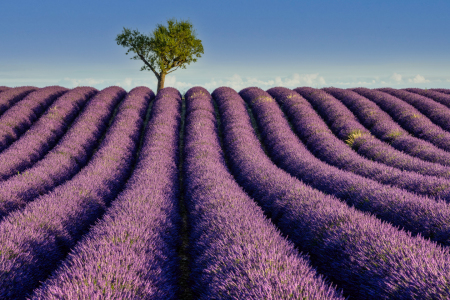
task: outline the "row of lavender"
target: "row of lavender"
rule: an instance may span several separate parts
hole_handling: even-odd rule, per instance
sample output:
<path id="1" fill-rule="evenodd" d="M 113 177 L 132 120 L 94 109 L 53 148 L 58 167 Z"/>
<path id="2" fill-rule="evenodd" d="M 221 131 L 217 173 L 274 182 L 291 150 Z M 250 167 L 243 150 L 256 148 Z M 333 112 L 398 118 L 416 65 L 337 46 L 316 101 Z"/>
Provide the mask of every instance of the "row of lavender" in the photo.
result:
<path id="1" fill-rule="evenodd" d="M 21 210 L 16 210 L 5 217 L 0 223 L 0 294 L 1 299 L 13 299 L 22 298 L 29 293 L 56 268 L 61 261 L 82 237 L 93 223 L 103 214 L 107 206 L 116 196 L 129 175 L 136 153 L 144 118 L 152 93 L 148 88 L 142 87 L 131 91 L 120 104 L 113 122 L 89 163 L 78 172 L 73 178 L 59 185 L 50 192 L 43 195 L 28 204 Z M 120 99 L 125 95 L 125 91 L 117 87 L 110 87 L 103 95 L 103 99 Z M 96 112 L 108 115 L 111 111 L 106 107 L 115 101 L 110 101 L 99 108 L 104 112 Z M 97 131 L 101 130 L 101 121 L 97 127 Z M 78 142 L 75 135 L 72 144 Z M 83 133 L 79 131 L 80 138 L 84 138 Z M 46 172 L 51 172 L 50 165 Z"/>
<path id="2" fill-rule="evenodd" d="M 297 93 L 285 88 L 274 88 L 269 90 L 267 94 L 259 96 L 262 100 L 272 104 L 266 110 L 264 116 L 255 118 L 260 121 L 259 126 L 263 127 L 262 136 L 271 158 L 281 167 L 311 186 L 325 193 L 334 195 L 360 210 L 372 213 L 378 217 L 415 234 L 419 234 L 445 245 L 450 245 L 450 207 L 448 203 L 442 200 L 422 196 L 357 175 L 327 164 L 315 157 L 305 146 L 302 142 L 309 143 L 303 136 L 302 130 L 309 130 L 305 124 L 303 114 L 312 113 L 308 102 Z M 279 106 L 284 108 L 287 115 L 292 122 L 294 130 L 302 137 L 302 141 L 292 132 Z M 317 124 L 311 124 L 309 128 L 315 128 Z M 341 153 L 331 153 L 328 155 L 338 155 Z"/>
<path id="3" fill-rule="evenodd" d="M 296 90 L 310 103 L 323 120 L 316 115 L 315 119 L 322 124 L 324 120 L 335 136 L 343 141 L 359 154 L 372 160 L 403 170 L 415 172 L 426 175 L 450 178 L 450 167 L 422 159 L 404 152 L 394 147 L 399 144 L 395 139 L 402 135 L 407 135 L 406 132 L 396 133 L 398 126 L 387 113 L 381 110 L 373 103 L 353 91 L 335 88 L 326 88 L 318 90 L 302 88 Z M 437 148 L 430 143 L 408 136 L 410 143 L 414 140 L 424 145 L 430 155 L 435 149 L 434 157 L 444 158 L 440 154 L 450 155 L 446 152 Z M 415 146 L 411 145 L 409 153 L 413 154 Z M 370 130 L 363 126 L 361 122 L 365 124 Z M 380 134 L 382 129 L 386 130 Z M 447 158 L 450 163 L 450 157 Z"/>
<path id="4" fill-rule="evenodd" d="M 1 116 L 0 125 L 0 151 L 4 150 L 29 128 L 34 121 L 43 113 L 54 100 L 68 91 L 68 89 L 60 86 L 49 86 L 32 93 L 15 105 L 6 110 L 4 114 Z M 7 105 L 12 104 L 11 100 Z"/>
<path id="5" fill-rule="evenodd" d="M 96 89 L 88 87 L 80 87 L 72 90 L 59 97 L 35 123 L 16 141 L 10 146 L 1 152 L 0 157 L 0 181 L 4 181 L 13 175 L 19 173 L 28 168 L 41 159 L 50 151 L 73 124 L 72 123 L 76 118 L 87 102 L 98 92 Z M 14 98 L 4 93 L 0 97 L 3 100 L 10 100 Z M 26 101 L 28 97 L 24 99 Z"/>
<path id="6" fill-rule="evenodd" d="M 63 261 L 63 263 L 43 285 L 32 294 L 34 299 L 63 298 L 91 298 L 114 297 L 132 299 L 177 299 L 178 260 L 176 254 L 178 225 L 176 173 L 176 146 L 178 141 L 179 105 L 182 98 L 172 90 L 165 89 L 158 95 L 142 152 L 139 164 L 125 191 L 121 193 L 103 219 L 84 235 L 88 228 L 104 211 L 107 204 L 114 196 L 114 192 L 104 188 L 113 180 L 119 183 L 121 179 L 113 178 L 116 170 L 127 169 L 128 164 L 122 162 L 128 158 L 126 135 L 119 136 L 119 130 L 123 125 L 131 135 L 140 130 L 132 126 L 132 118 L 127 120 L 120 110 L 98 151 L 90 162 L 75 177 L 27 205 L 24 210 L 11 213 L 0 224 L 0 234 L 6 241 L 0 250 L 2 254 L 0 294 L 5 298 L 21 298 L 27 295 Z M 188 96 L 188 108 L 186 160 L 187 186 L 187 190 L 196 192 L 186 194 L 192 215 L 190 219 L 192 285 L 197 296 L 207 299 L 216 298 L 265 298 L 270 299 L 308 297 L 315 299 L 332 298 L 341 299 L 338 293 L 324 282 L 309 265 L 307 257 L 300 257 L 294 247 L 284 239 L 256 205 L 238 186 L 227 171 L 220 152 L 211 98 L 196 101 Z M 228 186 L 237 191 L 221 209 L 221 204 L 206 215 L 203 210 L 211 205 L 197 199 L 212 196 L 212 200 L 230 198 Z M 198 171 L 200 166 L 208 165 L 211 176 L 219 176 L 214 183 L 226 185 L 221 192 L 211 195 L 211 182 Z M 211 136 L 215 142 L 211 157 L 204 158 L 202 144 L 209 144 Z M 109 154 L 115 150 L 111 142 L 120 137 L 122 147 L 112 159 Z M 100 171 L 109 158 L 123 163 Z M 210 112 L 209 118 L 196 109 L 205 105 Z M 136 93 L 132 91 L 120 106 L 125 106 Z M 213 122 L 206 129 L 197 125 L 208 120 Z M 204 231 L 209 234 L 209 243 L 204 240 Z M 148 213 L 154 209 L 153 221 Z M 73 249 L 68 258 L 63 258 Z M 199 189 L 199 183 L 206 188 Z M 159 194 L 160 201 L 154 201 Z"/>
<path id="7" fill-rule="evenodd" d="M 0 153 L 0 161 L 5 162 L 5 167 L 0 167 L 3 174 L 13 174 L 22 164 L 30 166 L 25 172 L 17 174 L 0 183 L 0 220 L 14 210 L 20 209 L 35 198 L 48 192 L 58 185 L 73 177 L 89 160 L 98 144 L 99 140 L 105 133 L 108 123 L 112 119 L 114 111 L 118 104 L 126 94 L 125 90 L 118 87 L 110 87 L 95 95 L 71 125 L 69 129 L 49 152 L 45 152 L 43 146 L 36 156 L 40 158 L 35 164 L 17 161 L 16 160 L 8 161 L 11 156 L 24 157 L 28 154 L 32 154 L 34 147 L 39 147 L 38 136 L 42 135 L 48 137 L 41 144 L 51 143 L 49 140 L 58 138 L 48 132 L 47 126 L 52 127 L 48 122 L 55 115 L 49 110 L 38 123 L 10 147 Z M 79 89 L 68 92 L 70 97 L 60 100 L 72 102 L 71 97 L 78 97 Z M 84 99 L 92 93 L 92 89 L 83 90 L 81 98 Z M 9 111 L 0 117 L 0 123 L 7 115 Z"/>
<path id="8" fill-rule="evenodd" d="M 326 275 L 343 288 L 344 292 L 359 299 L 382 299 L 386 298 L 411 299 L 446 298 L 450 292 L 446 282 L 450 279 L 449 266 L 449 251 L 419 236 L 411 237 L 411 234 L 397 229 L 390 225 L 346 205 L 336 198 L 324 194 L 307 186 L 280 169 L 269 160 L 262 149 L 252 127 L 241 96 L 247 100 L 260 118 L 260 125 L 272 125 L 271 129 L 262 130 L 262 135 L 275 131 L 281 134 L 289 126 L 279 110 L 278 118 L 272 113 L 273 109 L 280 109 L 270 95 L 259 89 L 245 89 L 239 94 L 228 88 L 219 88 L 214 91 L 213 96 L 219 104 L 223 124 L 225 152 L 228 156 L 236 179 L 263 208 L 273 221 L 296 245 L 300 249 L 310 254 L 313 263 L 320 273 Z M 285 157 L 285 165 L 295 163 L 297 157 L 291 157 L 298 149 L 286 148 L 276 151 Z M 328 181 L 336 180 L 337 176 L 330 175 Z M 282 128 L 276 129 L 280 124 Z"/>
<path id="9" fill-rule="evenodd" d="M 186 93 L 186 114 L 185 157 L 184 172 L 187 208 L 189 212 L 191 273 L 191 284 L 195 299 L 341 299 L 338 293 L 326 284 L 309 265 L 309 259 L 305 256 L 299 255 L 293 245 L 285 240 L 271 222 L 265 218 L 262 211 L 234 180 L 226 166 L 219 142 L 215 114 L 211 96 L 204 88 L 194 87 Z"/>
<path id="10" fill-rule="evenodd" d="M 197 273 L 203 275 L 198 275 L 200 279 L 197 282 L 198 286 L 202 286 L 204 289 L 203 284 L 204 286 L 205 282 L 209 282 L 210 284 L 206 286 L 210 287 L 210 291 L 214 291 L 214 293 L 218 288 L 219 290 L 222 288 L 223 290 L 223 286 L 221 287 L 219 286 L 217 289 L 217 282 L 211 282 L 211 278 L 210 274 L 206 274 L 208 273 L 207 271 L 205 276 L 205 269 L 207 268 L 200 268 L 200 270 L 197 270 Z M 224 264 L 224 260 L 225 262 L 227 258 L 226 257 L 223 259 L 216 262 L 220 265 L 227 265 L 226 263 Z M 122 286 L 128 287 L 123 290 L 125 290 L 128 288 L 128 290 L 132 290 L 134 291 L 133 286 L 134 285 L 128 285 L 126 284 Z M 191 204 L 191 208 L 192 210 L 199 209 L 199 207 Z M 269 132 L 275 132 L 277 131 L 273 128 L 269 129 L 266 130 Z M 270 115 L 271 108 L 269 111 L 262 115 L 266 116 Z M 131 294 L 128 292 L 123 295 L 128 295 L 128 296 L 132 295 L 136 295 L 137 294 L 132 294 L 134 293 L 133 291 Z M 268 96 L 267 94 L 265 95 L 258 95 L 260 96 L 264 99 L 263 100 L 266 98 L 263 98 Z M 70 273 L 71 275 L 67 278 L 72 278 L 72 275 L 75 274 L 79 274 L 77 273 Z M 204 290 L 207 291 L 203 294 L 206 295 L 210 295 L 212 294 L 208 294 L 208 290 Z M 53 283 L 53 288 L 50 288 L 50 290 L 55 290 L 55 286 Z M 270 100 L 265 99 L 269 102 L 273 101 L 273 98 L 272 100 L 268 99 Z M 202 255 L 200 255 L 200 261 L 202 261 Z M 225 276 L 225 280 L 226 282 L 227 275 L 223 275 Z M 198 264 L 194 264 L 194 268 L 196 266 L 198 266 Z M 114 291 L 114 285 L 113 285 L 111 287 Z M 241 94 L 244 93 L 243 96 L 245 93 L 245 91 L 242 91 Z M 222 251 L 221 250 L 219 246 L 218 251 Z M 255 289 L 259 288 L 256 285 Z M 264 129 L 263 132 L 263 136 L 265 136 L 264 133 Z M 209 207 L 208 203 L 206 203 L 208 207 L 209 209 Z M 286 130 L 286 128 L 285 128 L 282 130 Z M 288 130 L 286 131 L 289 131 L 289 128 L 287 128 Z M 208 258 L 210 260 L 211 260 L 209 256 Z M 232 280 L 232 277 L 230 277 L 231 279 L 229 280 Z M 198 157 L 195 158 L 198 160 Z M 345 291 L 348 292 L 348 289 Z M 442 295 L 440 294 L 435 294 L 438 295 Z M 197 188 L 197 184 L 195 187 Z M 138 294 L 137 295 L 141 295 L 142 294 Z M 193 252 L 198 251 L 196 250 Z M 210 141 L 212 140 L 210 139 L 209 139 Z M 197 201 L 197 200 L 198 199 L 194 200 Z M 43 225 L 44 227 L 46 226 L 44 225 Z M 194 249 L 197 249 L 195 248 L 194 246 Z M 199 255 L 198 252 L 197 255 Z M 195 255 L 192 256 L 195 257 Z M 115 285 L 116 287 L 118 286 L 116 285 Z M 105 287 L 104 285 L 103 289 Z M 173 288 L 176 289 L 176 287 Z M 349 293 L 352 294 L 352 292 Z M 275 294 L 274 294 L 272 295 L 277 295 Z M 196 204 L 198 205 L 197 202 Z M 117 293 L 117 288 L 116 291 Z M 0 95 L 1 97 L 1 93 Z M 89 278 L 91 278 L 90 276 Z M 84 279 L 86 279 L 85 277 Z M 107 280 L 106 282 L 108 282 Z M 215 288 L 216 290 L 214 290 Z M 239 288 L 238 290 L 240 290 Z M 268 294 L 270 294 L 269 292 Z M 243 295 L 242 293 L 241 295 Z M 292 95 L 291 96 L 292 98 Z M 41 225 L 42 227 L 42 224 Z M 217 230 L 217 227 L 216 228 Z M 228 275 L 229 277 L 229 274 Z M 276 277 L 276 274 L 275 275 Z M 276 288 L 275 289 L 276 291 Z M 86 290 L 85 291 L 86 293 Z"/>
<path id="11" fill-rule="evenodd" d="M 381 146 L 386 146 L 377 150 L 387 155 L 386 161 L 375 162 L 356 153 L 342 140 L 342 135 L 349 134 L 346 136 L 354 141 L 348 141 L 354 145 L 359 142 L 357 133 L 352 135 L 355 131 L 364 132 L 362 126 L 356 129 L 350 122 L 351 113 L 341 116 L 342 121 L 337 121 L 335 116 L 329 121 L 334 128 L 334 133 L 313 108 L 310 103 L 322 108 L 322 116 L 328 117 L 342 113 L 343 109 L 339 110 L 331 105 L 340 102 L 323 91 L 310 88 L 297 88 L 296 92 L 303 96 L 290 99 L 287 105 L 287 113 L 295 126 L 296 131 L 311 153 L 325 162 L 342 170 L 349 171 L 367 178 L 372 179 L 384 184 L 391 185 L 413 192 L 450 200 L 450 169 L 437 164 L 423 162 L 421 171 L 427 175 L 442 175 L 446 179 L 432 176 L 425 176 L 418 174 L 414 171 L 404 171 L 386 165 L 389 161 L 398 160 L 394 157 L 398 154 L 388 145 L 380 141 Z M 419 159 L 413 160 L 411 156 L 403 155 L 403 159 L 411 158 L 408 166 L 413 166 Z M 341 140 L 334 134 L 341 131 Z M 344 125 L 348 125 L 348 129 L 340 128 Z M 295 105 L 295 109 L 290 106 Z"/>
<path id="12" fill-rule="evenodd" d="M 175 89 L 167 88 L 159 92 L 151 108 L 151 116 L 145 131 L 142 148 L 135 168 L 124 189 L 114 201 L 103 217 L 76 246 L 56 272 L 33 294 L 33 299 L 176 299 L 179 288 L 177 284 L 179 260 L 177 254 L 179 240 L 178 235 L 180 224 L 180 217 L 178 209 L 177 154 L 180 119 L 181 95 Z"/>

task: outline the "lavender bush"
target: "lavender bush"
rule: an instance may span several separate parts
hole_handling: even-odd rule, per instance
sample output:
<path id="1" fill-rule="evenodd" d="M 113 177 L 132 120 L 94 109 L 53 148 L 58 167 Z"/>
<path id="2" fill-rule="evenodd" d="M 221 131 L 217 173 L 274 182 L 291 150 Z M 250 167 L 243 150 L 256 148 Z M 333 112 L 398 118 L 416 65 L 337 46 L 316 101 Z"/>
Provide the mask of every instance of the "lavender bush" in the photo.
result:
<path id="1" fill-rule="evenodd" d="M 385 111 L 397 122 L 404 128 L 412 134 L 419 138 L 430 142 L 436 146 L 446 151 L 450 151 L 450 133 L 444 130 L 440 127 L 434 124 L 418 110 L 411 105 L 400 99 L 385 92 L 377 90 L 372 90 L 365 88 L 356 88 L 352 90 L 372 101 Z"/>
<path id="2" fill-rule="evenodd" d="M 306 87 L 293 90 L 304 97 L 297 97 L 289 102 L 291 105 L 295 105 L 295 109 L 288 108 L 289 116 L 299 137 L 312 153 L 321 160 L 342 170 L 349 171 L 384 184 L 396 186 L 412 192 L 444 199 L 450 202 L 450 180 L 442 178 L 430 176 L 424 176 L 414 172 L 403 171 L 380 163 L 369 160 L 357 154 L 343 141 L 337 138 L 322 119 L 315 111 L 309 102 L 305 98 L 314 103 L 320 102 L 325 103 L 330 96 L 323 91 Z"/>
<path id="3" fill-rule="evenodd" d="M 431 89 L 431 90 L 446 94 L 450 94 L 450 89 Z"/>
<path id="4" fill-rule="evenodd" d="M 5 86 L 0 86 L 0 93 L 8 90 L 12 88 Z"/>
<path id="5" fill-rule="evenodd" d="M 145 115 L 151 93 L 147 87 L 133 89 L 120 105 L 118 112 L 113 122 L 99 148 L 87 166 L 69 181 L 57 187 L 50 193 L 42 196 L 31 203 L 22 211 L 18 211 L 11 214 L 0 223 L 0 298 L 16 299 L 24 297 L 52 272 L 88 229 L 104 212 L 108 204 L 116 197 L 130 173 Z M 111 89 L 120 93 L 122 89 Z"/>
<path id="6" fill-rule="evenodd" d="M 177 299 L 178 294 L 179 261 L 176 250 L 179 243 L 179 230 L 180 216 L 178 210 L 178 179 L 177 174 L 181 95 L 174 88 L 164 88 L 159 91 L 152 106 L 151 113 L 136 166 L 124 189 L 114 201 L 103 217 L 76 246 L 59 268 L 34 294 L 33 299 Z M 134 91 L 134 96 L 149 94 L 145 88 Z M 155 96 L 150 91 L 151 99 Z"/>
<path id="7" fill-rule="evenodd" d="M 31 166 L 45 155 L 58 141 L 68 129 L 71 125 L 71 123 L 79 113 L 89 99 L 98 92 L 95 88 L 87 87 L 78 87 L 68 92 L 56 100 L 42 117 L 37 120 L 22 137 L 0 153 L 0 181 L 5 180 L 13 175 L 23 171 Z"/>
<path id="8" fill-rule="evenodd" d="M 37 87 L 27 86 L 21 86 L 23 87 L 9 88 L 7 90 L 3 90 L 3 91 L 0 96 L 0 116 L 9 108 L 25 97 L 32 92 L 33 92 L 39 89 Z"/>
<path id="9" fill-rule="evenodd" d="M 423 160 L 447 166 L 450 166 L 450 153 L 443 150 L 426 141 L 414 137 L 410 134 L 394 121 L 389 114 L 385 112 L 375 103 L 357 93 L 351 90 L 335 89 L 328 88 L 323 90 L 329 93 L 344 104 L 347 108 L 351 110 L 362 124 L 376 137 L 389 144 L 396 149 L 417 157 Z"/>
<path id="10" fill-rule="evenodd" d="M 435 124 L 448 131 L 450 130 L 450 111 L 448 107 L 429 98 L 418 94 L 409 92 L 404 90 L 400 90 L 389 88 L 381 88 L 377 90 L 387 93 L 404 101 L 414 107 L 428 118 Z"/>
<path id="11" fill-rule="evenodd" d="M 343 299 L 336 291 L 325 283 L 310 266 L 308 258 L 303 255 L 299 255 L 293 245 L 284 239 L 276 228 L 265 217 L 262 211 L 244 191 L 237 184 L 227 169 L 218 140 L 214 108 L 211 100 L 211 96 L 205 88 L 193 87 L 186 92 L 186 123 L 184 172 L 187 208 L 189 212 L 191 272 L 191 281 L 195 299 Z"/>
<path id="12" fill-rule="evenodd" d="M 449 179 L 450 177 L 450 167 L 441 165 L 436 163 L 432 163 L 407 154 L 402 151 L 397 150 L 386 142 L 381 141 L 371 134 L 369 130 L 364 127 L 350 110 L 340 101 L 336 98 L 351 98 L 354 92 L 347 90 L 336 88 L 323 88 L 322 90 L 326 92 L 321 98 L 313 97 L 308 95 L 307 99 L 324 119 L 333 131 L 336 136 L 345 141 L 354 150 L 358 153 L 368 158 L 391 166 L 402 170 L 406 170 L 426 175 L 443 177 Z"/>
<path id="13" fill-rule="evenodd" d="M 280 87 L 269 89 L 266 94 L 263 90 L 252 89 L 245 98 L 245 90 L 241 91 L 241 95 L 247 100 L 253 94 L 273 100 L 265 105 L 259 105 L 255 110 L 255 116 L 259 126 L 261 126 L 264 137 L 263 141 L 271 157 L 280 167 L 309 185 L 327 194 L 331 194 L 345 201 L 350 205 L 360 210 L 372 213 L 379 218 L 399 227 L 409 231 L 415 235 L 419 234 L 445 245 L 450 245 L 450 205 L 441 200 L 418 195 L 395 187 L 381 184 L 377 182 L 352 173 L 343 171 L 327 164 L 316 158 L 301 142 L 298 138 L 289 128 L 288 123 L 276 102 L 282 106 L 288 116 L 295 116 L 303 109 L 301 97 L 297 92 Z M 296 130 L 295 120 L 291 119 Z"/>
<path id="14" fill-rule="evenodd" d="M 368 214 L 360 212 L 346 205 L 338 199 L 315 190 L 276 167 L 265 155 L 250 123 L 250 119 L 246 111 L 244 100 L 233 89 L 222 87 L 215 90 L 212 95 L 218 104 L 223 127 L 225 152 L 229 160 L 236 179 L 244 188 L 263 208 L 280 230 L 292 240 L 299 249 L 308 253 L 314 266 L 323 274 L 327 276 L 344 289 L 345 293 L 357 299 L 420 299 L 449 298 L 450 292 L 447 282 L 450 278 L 449 251 L 419 236 L 414 238 L 408 233 L 397 229 Z M 254 102 L 258 104 L 265 103 L 276 107 L 275 101 L 268 94 Z M 337 178 L 333 175 L 329 174 L 329 181 Z M 243 89 L 242 94 L 250 89 Z"/>
<path id="15" fill-rule="evenodd" d="M 432 99 L 435 101 L 444 105 L 448 108 L 450 108 L 450 95 L 432 90 L 427 89 L 411 88 L 402 89 L 402 90 L 421 95 Z"/>
<path id="16" fill-rule="evenodd" d="M 92 155 L 99 140 L 106 130 L 108 121 L 113 115 L 114 108 L 117 104 L 126 94 L 124 89 L 117 87 L 109 87 L 98 93 L 88 104 L 80 116 L 76 119 L 71 127 L 68 131 L 58 143 L 45 157 L 23 173 L 15 175 L 7 180 L 0 183 L 0 219 L 12 211 L 21 208 L 38 196 L 46 193 L 58 185 L 68 180 L 80 170 L 87 162 Z"/>
<path id="17" fill-rule="evenodd" d="M 6 148 L 30 127 L 33 122 L 37 120 L 40 116 L 53 101 L 69 90 L 59 86 L 49 86 L 30 93 L 18 103 L 7 110 L 0 118 L 0 152 Z"/>

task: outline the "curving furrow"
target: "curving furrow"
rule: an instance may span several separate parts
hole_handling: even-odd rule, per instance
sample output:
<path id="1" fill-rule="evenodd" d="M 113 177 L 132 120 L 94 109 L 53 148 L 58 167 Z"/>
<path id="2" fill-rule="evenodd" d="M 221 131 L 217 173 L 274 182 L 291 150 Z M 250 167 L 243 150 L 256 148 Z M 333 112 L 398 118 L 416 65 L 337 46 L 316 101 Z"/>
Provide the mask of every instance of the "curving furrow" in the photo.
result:
<path id="1" fill-rule="evenodd" d="M 7 110 L 0 118 L 0 152 L 7 148 L 11 144 L 19 138 L 44 112 L 57 98 L 61 96 L 69 90 L 66 88 L 58 86 L 51 86 L 42 88 L 30 93 L 23 99 Z"/>
<path id="2" fill-rule="evenodd" d="M 450 279 L 450 262 L 448 250 L 420 237 L 413 238 L 409 234 L 379 220 L 372 216 L 349 207 L 338 199 L 315 190 L 276 167 L 264 153 L 251 125 L 249 116 L 246 111 L 244 100 L 233 89 L 222 87 L 213 91 L 213 97 L 218 103 L 223 126 L 225 152 L 229 160 L 236 179 L 263 208 L 280 230 L 292 240 L 299 249 L 308 253 L 314 266 L 318 268 L 319 272 L 331 279 L 343 289 L 345 294 L 358 299 L 417 299 L 446 298 L 450 297 L 450 288 L 447 284 Z M 276 107 L 276 102 L 272 98 L 272 102 L 264 102 Z M 271 97 L 266 93 L 266 99 Z M 279 116 L 283 118 L 279 110 Z"/>
<path id="3" fill-rule="evenodd" d="M 26 97 L 30 93 L 35 91 L 39 89 L 37 87 L 27 86 L 23 86 L 21 87 L 11 88 L 3 91 L 0 95 L 0 116 L 8 109 L 19 101 Z"/>
<path id="4" fill-rule="evenodd" d="M 393 120 L 389 114 L 384 111 L 375 103 L 357 93 L 348 89 L 337 89 L 327 88 L 326 91 L 341 102 L 357 117 L 359 122 L 365 126 L 372 134 L 381 140 L 389 144 L 396 149 L 429 162 L 436 163 L 446 166 L 450 166 L 450 153 L 435 146 L 431 143 L 421 139 L 414 137 Z"/>
<path id="5" fill-rule="evenodd" d="M 24 170 L 30 167 L 37 161 L 43 158 L 48 152 L 52 148 L 56 145 L 58 141 L 70 127 L 71 124 L 91 97 L 99 92 L 94 88 L 86 87 L 79 87 L 71 90 L 56 100 L 49 108 L 46 113 L 39 118 L 21 138 L 16 141 L 6 149 L 0 153 L 0 181 L 3 181 L 15 174 Z"/>
<path id="6" fill-rule="evenodd" d="M 285 108 L 286 115 L 291 119 L 295 119 L 298 112 L 302 106 L 297 106 L 297 100 L 301 97 L 294 91 L 284 88 L 272 88 L 268 94 L 261 90 L 248 91 L 261 95 L 261 99 L 269 99 L 265 106 L 259 105 L 255 112 L 255 116 L 264 135 L 264 141 L 270 156 L 280 167 L 309 185 L 327 194 L 332 194 L 358 209 L 374 214 L 379 218 L 401 228 L 409 231 L 415 235 L 420 234 L 425 237 L 447 246 L 450 245 L 450 204 L 438 199 L 434 199 L 408 192 L 399 188 L 381 184 L 375 181 L 340 169 L 322 162 L 311 153 L 291 130 L 278 104 Z M 242 90 L 240 94 L 244 97 L 246 90 Z"/>
<path id="7" fill-rule="evenodd" d="M 112 116 L 115 108 L 119 102 L 126 94 L 124 89 L 117 87 L 109 87 L 98 93 L 88 104 L 56 146 L 40 160 L 22 174 L 18 174 L 0 183 L 0 219 L 12 211 L 18 209 L 22 208 L 29 202 L 40 195 L 45 194 L 56 186 L 68 180 L 78 172 L 87 162 L 94 152 L 94 148 L 98 145 L 99 140 L 106 130 L 108 122 Z"/>
<path id="8" fill-rule="evenodd" d="M 421 95 L 434 100 L 435 101 L 446 106 L 448 108 L 450 108 L 450 95 L 432 90 L 428 89 L 411 88 L 401 89 L 405 91 Z"/>
<path id="9" fill-rule="evenodd" d="M 431 90 L 446 94 L 450 94 L 450 89 L 429 89 Z"/>
<path id="10" fill-rule="evenodd" d="M 308 148 L 310 152 L 323 161 L 342 170 L 354 173 L 381 183 L 394 186 L 416 193 L 444 199 L 450 203 L 450 180 L 438 177 L 421 175 L 416 172 L 403 171 L 378 162 L 373 161 L 361 156 L 354 151 L 343 141 L 337 138 L 320 116 L 319 116 L 309 102 L 317 102 L 326 103 L 328 98 L 332 98 L 326 92 L 311 88 L 306 87 L 295 89 L 291 100 L 288 116 L 295 129 L 295 131 L 302 141 Z M 271 95 L 271 89 L 267 92 Z M 296 97 L 294 93 L 298 93 Z"/>
<path id="11" fill-rule="evenodd" d="M 342 299 L 338 293 L 332 288 L 311 268 L 307 257 L 299 255 L 293 245 L 282 237 L 279 232 L 264 215 L 262 211 L 234 180 L 226 167 L 219 143 L 214 109 L 210 94 L 202 87 L 193 87 L 186 94 L 186 128 L 184 158 L 185 197 L 188 211 L 190 234 L 191 282 L 194 299 Z"/>
<path id="12" fill-rule="evenodd" d="M 326 101 L 314 101 L 315 99 L 308 99 L 318 112 L 322 116 L 333 131 L 336 136 L 345 141 L 354 150 L 358 153 L 376 161 L 401 169 L 419 173 L 423 175 L 437 176 L 450 179 L 450 167 L 437 163 L 433 163 L 408 154 L 404 151 L 397 150 L 389 143 L 393 141 L 381 141 L 373 135 L 365 128 L 355 116 L 350 109 L 356 110 L 363 106 L 358 106 L 358 99 L 363 97 L 350 90 L 335 88 L 323 88 L 322 90 L 332 96 L 325 96 Z M 428 144 L 433 148 L 438 149 L 439 153 L 435 153 L 436 157 L 441 152 L 446 153 L 450 160 L 450 153 L 444 151 L 434 147 L 432 144 Z M 386 117 L 392 121 L 389 116 Z M 362 110 L 358 111 L 363 114 Z"/>
<path id="13" fill-rule="evenodd" d="M 158 92 L 151 109 L 151 117 L 146 128 L 142 145 L 136 166 L 124 189 L 106 211 L 102 219 L 96 223 L 76 246 L 57 270 L 39 289 L 35 290 L 32 299 L 47 299 L 51 298 L 68 299 L 177 299 L 179 262 L 176 249 L 179 243 L 179 224 L 180 216 L 177 208 L 178 194 L 177 160 L 181 99 L 179 92 L 172 88 L 164 88 Z M 141 92 L 147 92 L 143 88 Z"/>
<path id="14" fill-rule="evenodd" d="M 446 151 L 450 151 L 450 132 L 448 132 L 432 122 L 416 108 L 410 104 L 390 94 L 377 90 L 372 90 L 365 88 L 355 88 L 350 90 L 352 90 L 372 101 L 385 111 L 401 126 L 416 137 L 430 142 L 436 146 Z"/>
<path id="15" fill-rule="evenodd" d="M 121 190 L 130 173 L 134 157 L 136 153 L 143 122 L 149 101 L 153 94 L 147 87 L 139 87 L 131 90 L 120 105 L 116 116 L 103 141 L 87 166 L 69 181 L 55 188 L 52 192 L 42 196 L 31 203 L 22 211 L 18 211 L 11 214 L 0 223 L 0 298 L 23 298 L 29 293 L 57 267 L 60 262 L 75 245 L 97 219 L 102 216 L 107 206 L 117 195 Z M 120 90 L 114 89 L 118 94 L 122 94 Z"/>
<path id="16" fill-rule="evenodd" d="M 427 97 L 414 93 L 403 90 L 399 90 L 390 88 L 380 88 L 375 90 L 384 92 L 398 98 L 411 105 L 423 114 L 428 118 L 435 124 L 447 131 L 450 131 L 450 109 L 446 106 L 442 104 Z"/>

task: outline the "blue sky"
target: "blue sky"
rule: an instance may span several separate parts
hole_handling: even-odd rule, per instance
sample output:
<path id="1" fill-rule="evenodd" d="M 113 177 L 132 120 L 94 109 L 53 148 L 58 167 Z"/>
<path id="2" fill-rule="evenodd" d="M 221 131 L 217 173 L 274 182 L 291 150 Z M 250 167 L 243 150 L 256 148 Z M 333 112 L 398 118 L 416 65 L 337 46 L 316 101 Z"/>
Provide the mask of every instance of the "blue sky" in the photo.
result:
<path id="1" fill-rule="evenodd" d="M 449 19 L 450 1 L 433 0 L 429 1 L 364 0 L 268 1 L 264 0 L 254 1 L 233 0 L 221 1 L 176 0 L 153 1 L 80 0 L 76 1 L 52 0 L 0 1 L 0 85 L 13 86 L 31 85 L 41 87 L 52 85 L 61 85 L 69 88 L 86 85 L 101 89 L 113 85 L 121 86 L 128 91 L 134 87 L 145 85 L 156 91 L 157 79 L 151 71 L 140 71 L 143 62 L 130 59 L 133 53 L 125 54 L 127 49 L 116 44 L 115 40 L 125 27 L 150 35 L 158 24 L 167 25 L 167 19 L 187 20 L 192 23 L 198 39 L 202 40 L 204 54 L 194 63 L 167 75 L 165 85 L 177 88 L 182 93 L 194 86 L 202 86 L 211 92 L 217 87 L 228 86 L 238 91 L 248 86 L 257 86 L 265 90 L 275 86 L 294 88 L 303 86 L 318 87 L 389 87 L 450 88 L 450 23 Z"/>

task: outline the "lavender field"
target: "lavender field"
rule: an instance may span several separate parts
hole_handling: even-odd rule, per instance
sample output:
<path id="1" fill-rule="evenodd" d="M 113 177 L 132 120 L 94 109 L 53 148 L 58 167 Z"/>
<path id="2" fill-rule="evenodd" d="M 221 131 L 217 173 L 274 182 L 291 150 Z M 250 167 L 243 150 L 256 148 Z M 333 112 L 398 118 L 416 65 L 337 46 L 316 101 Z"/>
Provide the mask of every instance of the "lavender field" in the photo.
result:
<path id="1" fill-rule="evenodd" d="M 366 299 L 450 299 L 450 90 L 442 89 L 294 88 L 275 87 L 265 91 L 254 86 L 238 91 L 228 87 L 217 88 L 211 93 L 201 87 L 192 87 L 184 95 L 172 87 L 162 88 L 157 95 L 147 87 L 137 87 L 128 92 L 115 85 L 99 91 L 92 87 L 65 88 L 58 86 L 39 88 L 30 86 L 14 87 L 0 86 L 0 299 Z"/>

